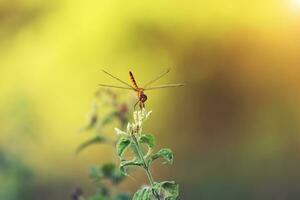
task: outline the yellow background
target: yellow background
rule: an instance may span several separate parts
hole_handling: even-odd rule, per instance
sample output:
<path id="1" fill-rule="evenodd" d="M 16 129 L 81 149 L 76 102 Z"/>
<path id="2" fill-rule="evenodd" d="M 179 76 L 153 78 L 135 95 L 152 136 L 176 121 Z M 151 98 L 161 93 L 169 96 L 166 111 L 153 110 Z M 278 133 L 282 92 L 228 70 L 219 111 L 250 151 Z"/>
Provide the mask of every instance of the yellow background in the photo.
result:
<path id="1" fill-rule="evenodd" d="M 90 107 L 98 83 L 118 84 L 102 73 L 100 69 L 105 69 L 129 82 L 128 71 L 134 71 L 138 83 L 144 83 L 171 66 L 172 72 L 160 83 L 183 82 L 187 85 L 183 88 L 149 92 L 147 107 L 154 112 L 146 128 L 155 135 L 158 145 L 172 148 L 175 153 L 175 165 L 167 168 L 155 164 L 154 173 L 158 179 L 175 179 L 181 186 L 182 199 L 255 199 L 259 200 L 276 199 L 300 199 L 299 184 L 300 178 L 296 176 L 299 170 L 299 134 L 300 36 L 300 1 L 295 0 L 211 1 L 88 1 L 65 0 L 55 1 L 33 0 L 0 0 L 0 148 L 3 153 L 17 158 L 32 171 L 34 177 L 22 199 L 68 199 L 71 192 L 77 185 L 92 193 L 93 185 L 88 179 L 87 170 L 89 166 L 111 160 L 115 152 L 109 147 L 92 147 L 75 158 L 74 149 L 89 136 L 77 134 L 79 128 L 84 124 L 85 116 Z M 136 182 L 129 180 L 121 188 L 134 191 L 146 180 L 138 177 Z"/>

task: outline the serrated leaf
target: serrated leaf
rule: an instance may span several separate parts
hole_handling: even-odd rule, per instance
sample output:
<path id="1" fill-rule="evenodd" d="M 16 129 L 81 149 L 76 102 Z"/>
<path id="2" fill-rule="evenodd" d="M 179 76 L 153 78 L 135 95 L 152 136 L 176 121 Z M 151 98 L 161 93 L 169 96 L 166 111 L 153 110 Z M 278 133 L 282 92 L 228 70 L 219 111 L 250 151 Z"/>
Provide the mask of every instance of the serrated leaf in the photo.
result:
<path id="1" fill-rule="evenodd" d="M 142 162 L 138 160 L 135 158 L 135 159 L 127 161 L 123 160 L 122 162 L 121 160 L 120 166 L 120 170 L 122 174 L 127 175 L 126 168 L 130 166 L 143 166 Z"/>
<path id="2" fill-rule="evenodd" d="M 166 200 L 176 200 L 178 198 L 179 194 L 179 185 L 173 181 L 163 181 L 165 182 L 161 182 L 160 185 L 161 189 L 160 193 L 163 193 L 159 195 L 163 195 L 163 198 Z"/>
<path id="3" fill-rule="evenodd" d="M 175 200 L 178 198 L 179 194 L 179 188 L 178 184 L 173 181 L 163 181 L 165 182 L 158 183 L 154 183 L 153 187 L 145 187 L 137 191 L 134 195 L 133 200 L 158 200 L 156 199 L 165 200 Z"/>
<path id="4" fill-rule="evenodd" d="M 122 156 L 125 151 L 129 146 L 131 142 L 131 140 L 127 137 L 120 137 L 118 141 L 117 140 L 116 150 L 117 148 L 117 153 L 119 157 L 123 157 Z"/>
<path id="5" fill-rule="evenodd" d="M 153 135 L 151 134 L 145 134 L 140 137 L 138 142 L 141 144 L 146 144 L 148 146 L 148 150 L 145 156 L 147 158 L 152 152 L 155 145 L 155 140 Z"/>
<path id="6" fill-rule="evenodd" d="M 76 153 L 77 154 L 78 154 L 83 150 L 91 145 L 104 143 L 106 142 L 106 138 L 102 136 L 97 136 L 95 137 L 90 139 L 84 142 L 77 148 Z"/>
<path id="7" fill-rule="evenodd" d="M 156 153 L 152 155 L 151 156 L 148 160 L 148 165 L 149 165 L 154 161 L 160 158 L 162 158 L 166 161 L 163 162 L 163 164 L 172 164 L 173 162 L 173 153 L 171 149 L 165 148 L 163 149 L 162 149 Z"/>
<path id="8" fill-rule="evenodd" d="M 154 148 L 155 144 L 155 140 L 153 135 L 151 134 L 145 134 L 141 136 L 139 140 L 139 143 L 144 143 L 148 145 L 150 149 L 151 148 Z"/>
<path id="9" fill-rule="evenodd" d="M 152 189 L 151 187 L 146 187 L 142 188 L 135 193 L 132 200 L 154 200 L 154 198 L 155 198 L 153 194 Z"/>

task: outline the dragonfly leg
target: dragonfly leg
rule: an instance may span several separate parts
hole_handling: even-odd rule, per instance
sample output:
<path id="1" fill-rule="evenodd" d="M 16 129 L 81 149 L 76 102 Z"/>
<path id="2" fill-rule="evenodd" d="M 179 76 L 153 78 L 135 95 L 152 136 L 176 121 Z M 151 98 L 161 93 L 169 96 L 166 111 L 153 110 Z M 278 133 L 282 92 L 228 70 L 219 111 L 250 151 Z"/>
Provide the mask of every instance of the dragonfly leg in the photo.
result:
<path id="1" fill-rule="evenodd" d="M 139 102 L 140 104 L 140 100 L 139 100 L 135 103 L 134 108 L 135 111 L 136 109 L 136 107 Z"/>
<path id="2" fill-rule="evenodd" d="M 145 104 L 141 101 L 139 103 L 140 109 L 141 109 L 145 108 Z"/>

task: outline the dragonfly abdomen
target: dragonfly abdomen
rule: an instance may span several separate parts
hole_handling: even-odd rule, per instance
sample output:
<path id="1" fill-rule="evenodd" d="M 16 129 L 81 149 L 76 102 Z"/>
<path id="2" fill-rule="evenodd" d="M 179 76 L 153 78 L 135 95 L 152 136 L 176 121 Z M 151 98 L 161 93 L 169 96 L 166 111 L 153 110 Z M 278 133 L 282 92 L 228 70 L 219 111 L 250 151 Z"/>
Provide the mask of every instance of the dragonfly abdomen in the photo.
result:
<path id="1" fill-rule="evenodd" d="M 130 70 L 129 72 L 130 78 L 132 83 L 135 88 L 135 89 L 139 89 L 134 77 L 132 72 Z"/>

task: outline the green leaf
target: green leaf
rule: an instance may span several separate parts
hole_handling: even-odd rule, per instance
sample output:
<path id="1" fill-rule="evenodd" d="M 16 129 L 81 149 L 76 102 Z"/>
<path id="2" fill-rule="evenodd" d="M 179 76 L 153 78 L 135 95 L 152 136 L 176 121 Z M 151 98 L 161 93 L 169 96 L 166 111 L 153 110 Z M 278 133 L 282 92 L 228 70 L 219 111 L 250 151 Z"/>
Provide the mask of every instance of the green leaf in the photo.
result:
<path id="1" fill-rule="evenodd" d="M 179 194 L 179 185 L 173 181 L 165 181 L 160 183 L 160 189 L 159 194 L 162 195 L 165 200 L 176 200 L 178 198 Z"/>
<path id="2" fill-rule="evenodd" d="M 103 177 L 103 175 L 102 171 L 99 166 L 92 166 L 89 171 L 89 177 L 96 183 L 100 181 Z"/>
<path id="3" fill-rule="evenodd" d="M 154 200 L 154 196 L 152 190 L 152 188 L 150 187 L 145 187 L 141 189 L 136 192 L 133 197 L 132 200 Z"/>
<path id="4" fill-rule="evenodd" d="M 117 195 L 112 199 L 115 200 L 131 200 L 131 195 L 128 193 L 121 193 Z"/>
<path id="5" fill-rule="evenodd" d="M 115 169 L 116 169 L 116 168 L 115 164 L 111 163 L 107 163 L 103 165 L 101 169 L 104 176 L 108 178 L 112 177 L 113 174 Z"/>
<path id="6" fill-rule="evenodd" d="M 163 181 L 165 182 L 158 183 L 154 183 L 154 186 L 152 187 L 145 187 L 137 191 L 134 195 L 133 200 L 157 200 L 157 197 L 155 196 L 158 196 L 160 200 L 175 200 L 178 198 L 179 194 L 179 188 L 178 184 L 173 181 Z M 153 194 L 157 193 L 156 194 L 156 195 Z"/>
<path id="7" fill-rule="evenodd" d="M 109 189 L 106 185 L 105 187 L 105 184 L 101 183 L 97 185 L 98 189 L 98 195 L 103 195 L 101 196 L 105 197 L 106 200 L 109 195 Z"/>
<path id="8" fill-rule="evenodd" d="M 115 164 L 111 163 L 107 163 L 102 166 L 92 166 L 89 171 L 89 175 L 92 181 L 98 184 L 102 180 L 105 178 L 110 180 L 113 184 L 117 184 L 121 182 L 125 177 L 125 175 L 117 168 L 116 168 Z"/>
<path id="9" fill-rule="evenodd" d="M 104 143 L 106 142 L 106 138 L 102 136 L 97 136 L 95 137 L 90 139 L 84 142 L 77 148 L 76 153 L 77 154 L 78 154 L 83 150 L 91 145 Z"/>
<path id="10" fill-rule="evenodd" d="M 148 145 L 150 147 L 148 148 L 153 148 L 155 145 L 155 140 L 153 135 L 151 134 L 144 134 L 146 135 L 142 135 L 139 140 L 139 143 L 144 143 Z"/>
<path id="11" fill-rule="evenodd" d="M 148 146 L 148 150 L 145 156 L 147 158 L 152 152 L 153 147 L 154 149 L 155 144 L 155 140 L 153 135 L 151 134 L 144 134 L 146 135 L 142 135 L 139 140 L 138 142 L 141 144 L 146 144 Z"/>
<path id="12" fill-rule="evenodd" d="M 106 178 L 110 179 L 113 184 L 117 184 L 122 181 L 125 177 L 123 173 L 117 168 L 116 168 L 115 164 L 111 163 L 110 164 L 106 164 L 102 166 L 102 172 Z"/>
<path id="13" fill-rule="evenodd" d="M 113 184 L 117 184 L 121 182 L 123 179 L 124 181 L 125 176 L 119 169 L 115 169 L 113 174 L 111 178 L 111 180 Z"/>
<path id="14" fill-rule="evenodd" d="M 132 160 L 127 161 L 125 160 L 121 161 L 120 166 L 120 170 L 122 174 L 127 175 L 126 168 L 130 166 L 143 166 L 143 163 L 135 158 Z"/>
<path id="15" fill-rule="evenodd" d="M 123 157 L 122 156 L 125 151 L 129 146 L 131 142 L 131 140 L 127 137 L 120 137 L 117 143 L 116 147 L 117 149 L 117 153 L 119 157 Z"/>
<path id="16" fill-rule="evenodd" d="M 88 200 L 107 200 L 107 198 L 106 198 L 100 194 L 98 194 L 94 196 L 88 198 Z"/>
<path id="17" fill-rule="evenodd" d="M 148 165 L 149 165 L 154 161 L 160 158 L 163 158 L 165 161 L 164 160 L 163 164 L 172 164 L 173 162 L 173 153 L 171 149 L 165 148 L 163 149 L 162 149 L 156 153 L 152 155 L 151 156 L 148 160 Z"/>

